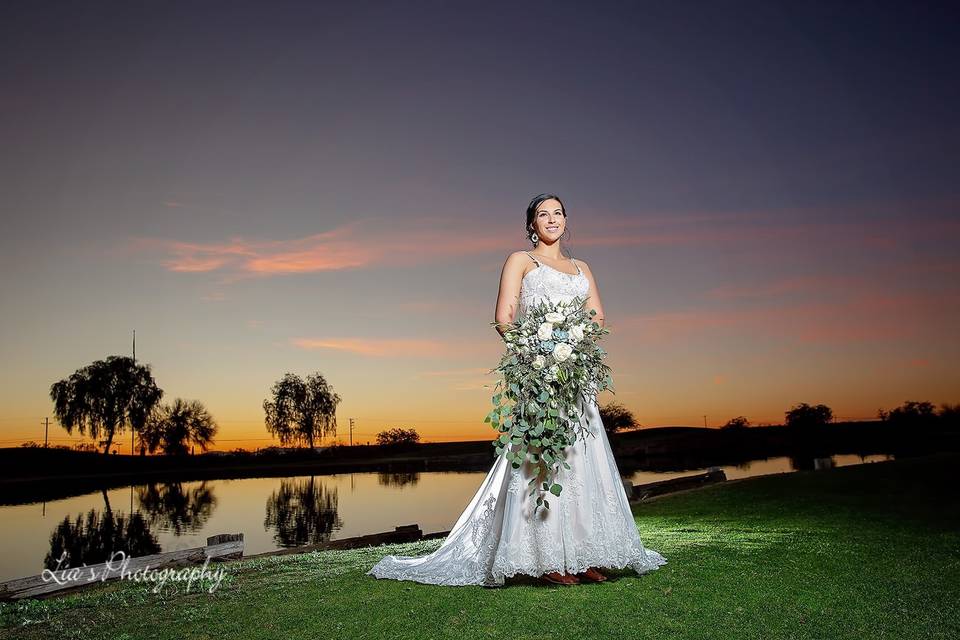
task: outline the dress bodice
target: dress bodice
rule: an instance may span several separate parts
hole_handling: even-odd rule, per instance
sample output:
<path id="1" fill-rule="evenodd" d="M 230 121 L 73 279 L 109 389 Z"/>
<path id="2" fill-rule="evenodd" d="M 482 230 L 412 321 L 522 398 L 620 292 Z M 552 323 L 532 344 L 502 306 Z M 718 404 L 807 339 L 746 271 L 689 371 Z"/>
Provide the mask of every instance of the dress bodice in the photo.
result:
<path id="1" fill-rule="evenodd" d="M 527 273 L 523 278 L 521 284 L 519 307 L 519 313 L 524 314 L 532 306 L 540 302 L 569 302 L 575 297 L 586 297 L 589 290 L 589 281 L 577 264 L 577 274 L 568 274 L 540 262 L 531 256 L 539 265 Z"/>

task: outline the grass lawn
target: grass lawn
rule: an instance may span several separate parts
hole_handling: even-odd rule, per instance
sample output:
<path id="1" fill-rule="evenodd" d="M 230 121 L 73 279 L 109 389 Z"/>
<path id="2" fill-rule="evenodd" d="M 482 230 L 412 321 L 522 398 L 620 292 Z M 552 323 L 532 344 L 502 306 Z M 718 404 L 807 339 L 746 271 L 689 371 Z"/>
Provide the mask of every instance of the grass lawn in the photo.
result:
<path id="1" fill-rule="evenodd" d="M 385 553 L 417 555 L 434 550 L 442 540 L 256 559 L 226 564 L 227 576 L 212 594 L 195 586 L 190 594 L 174 582 L 155 595 L 150 585 L 123 580 L 55 599 L 0 604 L 0 638 L 391 638 L 594 638 L 841 638 L 960 638 L 960 515 L 954 477 L 960 465 L 960 454 L 941 455 L 733 481 L 661 498 L 633 508 L 644 544 L 663 553 L 670 563 L 641 577 L 628 571 L 611 571 L 608 582 L 555 587 L 513 577 L 504 588 L 447 587 L 373 578 L 363 574 Z"/>

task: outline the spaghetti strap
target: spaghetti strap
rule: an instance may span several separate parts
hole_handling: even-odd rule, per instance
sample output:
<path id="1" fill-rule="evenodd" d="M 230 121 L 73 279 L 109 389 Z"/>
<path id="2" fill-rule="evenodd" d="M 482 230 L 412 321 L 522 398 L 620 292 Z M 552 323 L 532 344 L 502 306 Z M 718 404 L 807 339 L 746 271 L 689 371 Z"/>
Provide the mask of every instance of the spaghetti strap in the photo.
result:
<path id="1" fill-rule="evenodd" d="M 565 274 L 568 275 L 582 275 L 582 271 L 577 262 L 571 257 L 570 260 L 574 265 L 577 271 L 577 274 Z M 538 268 L 544 265 L 528 251 L 524 251 L 536 264 Z M 554 269 L 553 266 L 549 268 Z M 560 271 L 564 274 L 565 272 Z"/>
<path id="2" fill-rule="evenodd" d="M 572 257 L 570 258 L 577 270 L 577 275 L 580 275 L 582 272 L 579 266 L 573 258 Z"/>

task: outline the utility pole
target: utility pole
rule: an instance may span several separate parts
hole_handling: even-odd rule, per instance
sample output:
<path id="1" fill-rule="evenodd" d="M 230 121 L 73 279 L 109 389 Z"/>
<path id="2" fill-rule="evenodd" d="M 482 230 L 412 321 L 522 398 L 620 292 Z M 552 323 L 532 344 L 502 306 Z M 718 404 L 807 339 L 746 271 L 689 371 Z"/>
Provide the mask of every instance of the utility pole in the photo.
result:
<path id="1" fill-rule="evenodd" d="M 703 415 L 704 421 L 704 427 L 707 427 L 707 419 L 706 421 L 707 416 L 705 415 Z"/>
<path id="2" fill-rule="evenodd" d="M 135 455 L 135 431 L 133 426 L 131 423 L 131 457 L 133 458 Z M 135 328 L 133 331 L 133 357 L 134 365 L 136 362 L 136 347 Z"/>
<path id="3" fill-rule="evenodd" d="M 47 416 L 42 423 L 45 425 L 45 428 L 44 448 L 48 448 L 48 433 L 49 419 Z"/>
<path id="4" fill-rule="evenodd" d="M 354 425 L 354 420 L 353 418 L 349 418 L 349 436 L 350 446 L 354 446 L 352 444 L 352 436 Z"/>

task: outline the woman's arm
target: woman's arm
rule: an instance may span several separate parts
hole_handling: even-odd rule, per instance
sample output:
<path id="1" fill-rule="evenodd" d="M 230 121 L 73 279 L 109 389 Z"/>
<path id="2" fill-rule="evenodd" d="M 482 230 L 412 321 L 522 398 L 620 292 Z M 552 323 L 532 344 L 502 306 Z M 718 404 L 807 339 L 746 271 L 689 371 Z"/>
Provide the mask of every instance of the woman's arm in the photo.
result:
<path id="1" fill-rule="evenodd" d="M 521 283 L 526 263 L 530 261 L 529 257 L 522 251 L 517 251 L 508 256 L 502 269 L 500 280 L 499 291 L 495 309 L 495 328 L 502 338 L 507 329 L 505 325 L 512 323 L 518 308 Z"/>
<path id="2" fill-rule="evenodd" d="M 584 261 L 576 260 L 584 274 L 588 278 L 589 286 L 588 297 L 584 307 L 588 314 L 591 308 L 598 312 L 593 317 L 593 321 L 597 322 L 601 327 L 605 327 L 605 318 L 599 292 L 593 275 L 588 265 Z"/>

